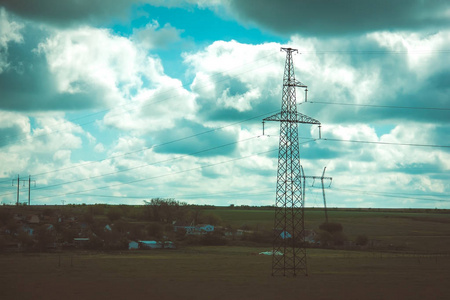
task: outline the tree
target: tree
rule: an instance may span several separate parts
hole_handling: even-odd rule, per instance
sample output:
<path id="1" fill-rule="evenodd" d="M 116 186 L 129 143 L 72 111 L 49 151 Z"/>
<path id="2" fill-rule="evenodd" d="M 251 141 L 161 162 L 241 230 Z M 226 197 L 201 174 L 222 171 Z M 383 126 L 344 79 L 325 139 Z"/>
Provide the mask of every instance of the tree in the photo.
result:
<path id="1" fill-rule="evenodd" d="M 107 205 L 103 204 L 97 204 L 89 206 L 89 209 L 90 211 L 93 216 L 102 215 L 104 214 L 105 206 Z"/>
<path id="2" fill-rule="evenodd" d="M 343 231 L 343 227 L 342 224 L 338 223 L 328 222 L 324 222 L 326 223 L 322 223 L 319 227 L 319 229 L 326 231 L 332 234 L 333 233 L 337 232 L 341 232 Z"/>
<path id="3" fill-rule="evenodd" d="M 147 228 L 147 235 L 152 238 L 157 239 L 161 239 L 163 236 L 164 230 L 163 226 L 159 223 L 157 223 L 153 222 L 153 223 L 148 224 L 146 230 Z"/>
<path id="4" fill-rule="evenodd" d="M 201 223 L 210 224 L 216 226 L 221 224 L 222 223 L 222 219 L 220 217 L 213 213 L 209 213 L 207 214 L 202 216 L 200 221 Z"/>
<path id="5" fill-rule="evenodd" d="M 365 235 L 358 235 L 355 240 L 356 245 L 363 246 L 367 245 L 369 240 L 367 236 Z"/>
<path id="6" fill-rule="evenodd" d="M 320 231 L 319 232 L 319 240 L 321 244 L 326 246 L 331 244 L 336 245 L 343 245 L 347 238 L 343 232 L 343 228 L 342 224 L 338 223 L 327 222 L 323 223 L 319 226 Z"/>
<path id="7" fill-rule="evenodd" d="M 149 201 L 144 200 L 146 207 L 146 212 L 148 220 L 167 223 L 175 220 L 180 213 L 180 207 L 184 204 L 181 204 L 177 201 L 173 199 L 154 198 Z"/>

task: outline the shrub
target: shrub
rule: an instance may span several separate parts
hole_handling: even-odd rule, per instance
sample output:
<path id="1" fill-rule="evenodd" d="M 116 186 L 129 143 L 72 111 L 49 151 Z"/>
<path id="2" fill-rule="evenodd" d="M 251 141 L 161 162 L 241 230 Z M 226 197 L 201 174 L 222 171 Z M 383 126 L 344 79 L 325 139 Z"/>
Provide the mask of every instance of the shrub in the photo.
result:
<path id="1" fill-rule="evenodd" d="M 342 224 L 338 223 L 327 222 L 320 224 L 319 229 L 320 229 L 324 231 L 328 232 L 332 234 L 336 232 L 341 232 L 343 231 L 343 227 Z"/>
<path id="2" fill-rule="evenodd" d="M 220 246 L 225 245 L 227 244 L 227 240 L 222 236 L 218 234 L 206 234 L 204 235 L 203 235 L 200 241 L 202 245 L 211 246 Z"/>
<path id="3" fill-rule="evenodd" d="M 332 235 L 332 240 L 334 244 L 334 245 L 339 246 L 343 245 L 345 241 L 347 241 L 348 240 L 344 233 L 342 232 L 334 232 Z"/>
<path id="4" fill-rule="evenodd" d="M 356 245 L 363 246 L 367 245 L 369 240 L 367 236 L 365 235 L 358 235 L 355 240 Z"/>

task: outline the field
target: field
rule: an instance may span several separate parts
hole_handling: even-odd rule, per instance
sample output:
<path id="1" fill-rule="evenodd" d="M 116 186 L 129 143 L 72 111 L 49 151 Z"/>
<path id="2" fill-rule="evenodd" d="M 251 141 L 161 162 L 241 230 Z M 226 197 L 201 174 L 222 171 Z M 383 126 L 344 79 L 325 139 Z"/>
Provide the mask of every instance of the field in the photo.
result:
<path id="1" fill-rule="evenodd" d="M 450 257 L 433 255 L 406 255 L 383 253 L 357 252 L 312 249 L 308 251 L 308 260 L 309 276 L 285 277 L 271 277 L 270 272 L 271 257 L 254 254 L 267 249 L 243 247 L 201 247 L 170 251 L 152 251 L 121 254 L 117 253 L 100 254 L 88 253 L 39 254 L 32 255 L 12 254 L 0 256 L 0 283 L 1 299 L 134 299 L 138 298 L 161 299 L 373 299 L 449 299 Z"/>
<path id="2" fill-rule="evenodd" d="M 350 211 L 334 210 L 329 213 L 330 221 L 343 223 L 345 233 L 350 240 L 361 234 L 367 235 L 369 239 L 379 241 L 389 247 L 362 249 L 350 251 L 344 248 L 332 249 L 307 249 L 308 276 L 286 277 L 271 277 L 271 257 L 257 254 L 263 251 L 272 250 L 268 247 L 231 246 L 211 247 L 185 247 L 174 250 L 164 250 L 112 252 L 6 253 L 0 255 L 0 299 L 131 299 L 143 297 L 153 299 L 356 299 L 450 299 L 450 215 L 444 211 Z M 222 219 L 223 223 L 236 227 L 247 225 L 253 228 L 272 228 L 273 211 L 268 210 L 218 209 L 210 209 Z M 316 210 L 307 210 L 306 228 L 315 229 L 323 220 L 323 212 Z"/>
<path id="3" fill-rule="evenodd" d="M 328 213 L 329 221 L 343 224 L 344 232 L 349 240 L 353 240 L 359 235 L 365 235 L 370 239 L 386 246 L 391 246 L 389 250 L 398 250 L 417 253 L 450 253 L 450 211 L 420 210 L 353 210 L 331 209 Z M 225 224 L 233 226 L 237 228 L 247 224 L 253 229 L 271 230 L 273 226 L 273 211 L 269 210 L 241 209 L 231 209 L 219 208 L 207 211 L 219 216 Z M 318 209 L 305 209 L 305 229 L 318 229 L 320 224 L 325 221 L 324 212 Z"/>

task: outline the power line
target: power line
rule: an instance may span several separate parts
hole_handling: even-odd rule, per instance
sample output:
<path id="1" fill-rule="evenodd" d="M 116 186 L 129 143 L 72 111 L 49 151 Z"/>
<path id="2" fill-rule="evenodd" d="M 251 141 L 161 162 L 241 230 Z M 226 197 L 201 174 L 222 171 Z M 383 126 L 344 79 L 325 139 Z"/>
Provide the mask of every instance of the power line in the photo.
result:
<path id="1" fill-rule="evenodd" d="M 300 51 L 301 53 L 308 54 L 330 54 L 353 55 L 370 55 L 391 54 L 407 54 L 411 53 L 416 54 L 450 54 L 450 50 L 444 49 L 434 49 L 436 50 L 428 49 L 420 49 L 416 50 L 326 50 Z"/>
<path id="2" fill-rule="evenodd" d="M 328 102 L 322 101 L 309 101 L 305 103 L 321 104 L 336 105 L 350 106 L 367 107 L 381 108 L 402 109 L 406 109 L 427 110 L 431 110 L 446 111 L 450 111 L 450 108 L 429 107 L 420 107 L 402 106 L 382 105 L 359 104 L 351 103 Z"/>
<path id="3" fill-rule="evenodd" d="M 409 143 L 384 142 L 380 141 L 370 141 L 354 140 L 350 140 L 331 138 L 325 138 L 323 137 L 317 140 L 319 140 L 337 142 L 346 142 L 357 143 L 374 144 L 391 145 L 404 146 L 421 147 L 442 148 L 450 148 L 450 145 L 425 144 Z M 311 139 L 308 137 L 299 137 L 299 139 Z"/>
<path id="4" fill-rule="evenodd" d="M 125 172 L 142 168 L 163 163 L 175 161 L 186 157 L 191 156 L 210 151 L 225 147 L 257 138 L 259 137 L 257 136 L 229 143 L 214 147 L 186 154 L 172 158 L 150 163 L 145 164 L 108 173 L 90 177 L 76 180 L 43 187 L 36 190 L 41 190 L 69 184 L 85 181 L 89 180 L 118 174 L 119 173 Z"/>
<path id="5" fill-rule="evenodd" d="M 180 194 L 170 195 L 170 197 L 181 198 L 181 199 L 192 198 L 206 197 L 219 196 L 229 197 L 234 196 L 251 196 L 264 195 L 273 194 L 273 189 L 267 189 L 266 188 L 267 192 L 251 192 L 247 191 L 241 192 L 225 192 L 213 193 L 191 194 Z M 150 195 L 140 196 L 133 195 L 129 196 L 121 196 L 109 195 L 87 194 L 78 194 L 75 196 L 84 196 L 104 198 L 130 199 L 145 199 L 152 198 L 148 196 Z"/>
<path id="6" fill-rule="evenodd" d="M 149 149 L 163 146 L 205 134 L 221 130 L 225 128 L 246 122 L 273 113 L 274 111 L 270 112 L 253 117 L 240 121 L 235 122 L 222 126 L 192 135 L 155 145 L 138 150 L 118 155 L 113 156 L 106 158 L 100 160 L 87 162 L 68 167 L 36 174 L 31 175 L 33 176 L 39 176 L 47 174 L 66 170 L 87 165 L 112 159 L 144 151 Z M 43 186 L 37 189 L 47 189 L 51 187 L 61 186 L 61 185 L 83 181 L 99 177 L 112 175 L 119 172 L 131 170 L 129 169 L 124 169 L 124 170 L 97 176 L 63 183 L 50 186 Z M 220 146 L 202 150 L 192 153 L 183 156 L 193 155 L 226 146 L 226 145 Z M 175 158 L 167 160 L 144 165 L 147 166 L 153 165 L 155 164 L 169 161 L 178 159 L 180 158 Z M 3 193 L 5 194 L 0 194 L 0 196 L 7 196 L 15 193 Z M 4 182 L 10 182 L 10 179 L 3 181 Z M 136 169 L 136 167 L 130 169 Z"/>
<path id="7" fill-rule="evenodd" d="M 157 179 L 193 171 L 211 167 L 241 160 L 246 159 L 251 157 L 276 151 L 278 151 L 278 148 L 273 149 L 245 156 L 231 159 L 219 162 L 197 167 L 192 168 L 175 172 L 171 172 L 166 174 L 155 176 L 139 179 L 134 180 L 126 182 L 116 183 L 99 187 L 89 189 L 85 190 L 49 196 L 43 196 L 34 200 L 38 200 L 56 197 L 61 197 L 69 195 L 79 194 L 85 192 L 89 192 L 94 190 L 98 190 L 102 189 L 111 188 L 123 185 L 127 185 L 140 182 L 147 181 L 153 179 Z M 309 143 L 318 139 L 311 139 L 302 143 L 303 144 Z"/>
<path id="8" fill-rule="evenodd" d="M 392 198 L 398 198 L 415 200 L 426 201 L 446 202 L 450 202 L 450 200 L 430 198 L 416 197 L 406 196 L 402 193 L 382 192 L 367 191 L 361 190 L 344 189 L 340 188 L 332 187 L 334 188 L 329 190 L 342 191 L 346 192 L 362 194 L 365 195 L 380 196 Z M 450 195 L 444 195 L 440 196 L 437 197 L 449 197 L 450 199 Z M 417 194 L 418 197 L 421 194 Z"/>
<path id="9" fill-rule="evenodd" d="M 391 145 L 408 146 L 421 147 L 442 148 L 450 148 L 450 145 L 437 145 L 427 144 L 407 143 L 399 143 L 391 142 L 371 141 L 351 140 L 338 139 L 334 138 L 323 138 L 321 139 L 325 141 L 342 142 L 360 143 L 369 144 L 376 144 Z"/>
<path id="10" fill-rule="evenodd" d="M 57 172 L 64 171 L 71 169 L 96 163 L 129 155 L 164 146 L 192 138 L 200 136 L 206 134 L 218 131 L 223 129 L 229 127 L 250 121 L 256 119 L 258 119 L 263 116 L 274 113 L 274 111 L 266 113 L 254 117 L 248 118 L 244 120 L 235 122 L 198 133 L 169 141 L 147 147 L 142 148 L 138 150 L 132 151 L 125 153 L 108 157 L 103 159 L 81 163 L 74 166 L 67 167 L 49 171 L 41 173 L 35 174 L 32 176 L 39 176 Z"/>

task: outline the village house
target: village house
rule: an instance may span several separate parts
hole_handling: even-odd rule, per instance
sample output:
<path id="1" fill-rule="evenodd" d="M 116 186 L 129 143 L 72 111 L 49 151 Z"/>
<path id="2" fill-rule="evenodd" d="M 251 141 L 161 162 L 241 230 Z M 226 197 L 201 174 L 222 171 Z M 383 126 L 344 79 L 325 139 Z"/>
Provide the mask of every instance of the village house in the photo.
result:
<path id="1" fill-rule="evenodd" d="M 138 241 L 139 247 L 139 249 L 175 249 L 173 242 L 169 241 L 162 242 L 160 241 Z"/>
<path id="2" fill-rule="evenodd" d="M 29 224 L 38 224 L 40 223 L 40 219 L 38 215 L 30 215 L 29 217 L 28 215 L 27 222 Z"/>
<path id="3" fill-rule="evenodd" d="M 210 233 L 214 232 L 214 225 L 207 224 L 189 225 L 176 225 L 176 222 L 174 225 L 174 232 L 179 232 L 184 230 L 186 233 L 186 235 L 201 235 Z"/>

